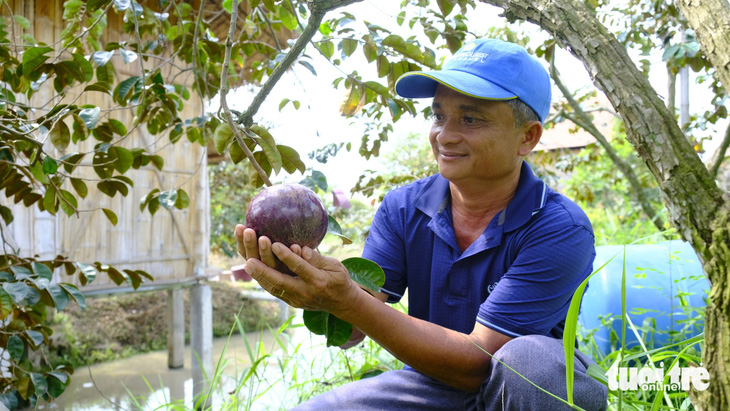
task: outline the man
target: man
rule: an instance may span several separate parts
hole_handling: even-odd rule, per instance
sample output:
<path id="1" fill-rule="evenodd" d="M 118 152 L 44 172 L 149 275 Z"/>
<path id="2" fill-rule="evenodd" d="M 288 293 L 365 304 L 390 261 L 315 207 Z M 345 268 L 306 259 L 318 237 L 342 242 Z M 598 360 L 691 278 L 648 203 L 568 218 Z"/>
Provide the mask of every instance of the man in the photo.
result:
<path id="1" fill-rule="evenodd" d="M 586 216 L 573 202 L 555 192 L 534 176 L 523 158 L 538 144 L 551 103 L 550 78 L 542 65 L 519 46 L 489 38 L 470 42 L 457 52 L 440 71 L 407 73 L 398 80 L 395 91 L 402 96 L 414 98 L 432 97 L 433 122 L 429 137 L 440 173 L 388 193 L 376 214 L 362 256 L 378 263 L 386 272 L 386 283 L 376 298 L 359 288 L 339 262 L 306 248 L 276 244 L 239 225 L 235 231 L 241 254 L 248 257 L 245 269 L 267 290 L 295 307 L 327 311 L 350 323 L 406 364 L 406 368 L 342 386 L 302 404 L 298 409 L 382 409 L 391 410 L 424 409 L 551 410 L 568 408 L 565 404 L 536 388 L 517 373 L 560 398 L 566 398 L 564 351 L 561 340 L 566 313 L 575 289 L 591 272 L 595 254 L 592 228 Z M 605 409 L 607 388 L 584 374 L 591 360 L 575 350 L 575 403 L 585 409 Z M 397 302 L 408 289 L 408 316 L 382 303 Z M 275 255 L 299 277 L 293 277 L 277 272 Z"/>

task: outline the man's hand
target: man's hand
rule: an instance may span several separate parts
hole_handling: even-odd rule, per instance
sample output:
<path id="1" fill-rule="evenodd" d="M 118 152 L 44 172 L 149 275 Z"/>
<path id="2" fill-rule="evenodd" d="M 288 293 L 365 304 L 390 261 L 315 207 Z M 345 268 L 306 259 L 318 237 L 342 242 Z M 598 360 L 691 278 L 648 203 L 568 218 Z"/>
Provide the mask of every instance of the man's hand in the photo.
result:
<path id="1" fill-rule="evenodd" d="M 247 228 L 243 225 L 237 224 L 234 230 L 234 235 L 236 239 L 238 252 L 243 258 L 247 260 L 252 258 L 261 260 L 268 266 L 286 274 L 294 275 L 271 251 L 271 242 L 268 237 L 262 236 L 257 239 L 257 234 L 253 229 Z M 291 250 L 297 254 L 301 254 L 301 248 L 297 245 L 292 245 Z"/>
<path id="2" fill-rule="evenodd" d="M 245 268 L 248 273 L 261 284 L 264 289 L 295 307 L 313 311 L 326 311 L 335 315 L 355 309 L 358 304 L 359 299 L 367 295 L 350 277 L 346 268 L 336 259 L 323 256 L 308 247 L 292 250 L 280 243 L 275 243 L 270 248 L 274 255 L 285 264 L 297 277 L 285 275 L 265 264 L 263 259 L 248 258 Z"/>

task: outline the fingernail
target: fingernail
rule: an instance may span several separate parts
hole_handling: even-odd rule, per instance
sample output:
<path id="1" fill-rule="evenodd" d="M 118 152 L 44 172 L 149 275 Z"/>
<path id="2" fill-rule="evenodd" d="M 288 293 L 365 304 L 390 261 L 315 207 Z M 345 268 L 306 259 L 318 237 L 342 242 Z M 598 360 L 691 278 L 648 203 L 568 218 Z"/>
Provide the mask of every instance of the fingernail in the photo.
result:
<path id="1" fill-rule="evenodd" d="M 310 248 L 306 247 L 302 251 L 305 258 L 308 259 L 312 257 L 312 251 Z"/>

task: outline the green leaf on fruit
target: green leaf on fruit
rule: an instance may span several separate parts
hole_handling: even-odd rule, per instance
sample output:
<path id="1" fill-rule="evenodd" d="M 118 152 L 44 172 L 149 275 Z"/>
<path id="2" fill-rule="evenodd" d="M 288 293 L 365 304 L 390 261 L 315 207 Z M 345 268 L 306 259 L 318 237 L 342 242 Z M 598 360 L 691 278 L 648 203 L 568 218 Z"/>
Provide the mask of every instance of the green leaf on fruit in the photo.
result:
<path id="1" fill-rule="evenodd" d="M 339 224 L 333 217 L 328 215 L 328 224 L 327 233 L 340 237 L 343 245 L 352 244 L 352 240 L 342 234 L 342 230 Z"/>
<path id="2" fill-rule="evenodd" d="M 385 281 L 385 275 L 383 269 L 376 263 L 367 259 L 359 257 L 353 257 L 342 260 L 342 263 L 347 269 L 352 279 L 360 285 L 376 293 L 380 292 L 381 288 Z"/>
<path id="3" fill-rule="evenodd" d="M 310 311 L 304 310 L 303 315 L 304 324 L 310 331 L 318 335 L 324 335 L 326 338 L 326 346 L 339 346 L 345 344 L 349 339 L 352 333 L 352 325 L 346 321 L 342 320 L 331 314 L 323 311 Z"/>

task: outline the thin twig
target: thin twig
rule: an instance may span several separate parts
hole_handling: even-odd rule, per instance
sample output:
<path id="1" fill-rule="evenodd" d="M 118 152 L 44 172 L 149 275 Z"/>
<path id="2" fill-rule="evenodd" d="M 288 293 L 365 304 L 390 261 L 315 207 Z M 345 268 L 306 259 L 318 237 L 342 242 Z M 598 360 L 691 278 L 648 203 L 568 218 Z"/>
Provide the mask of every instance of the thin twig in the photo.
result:
<path id="1" fill-rule="evenodd" d="M 255 159 L 252 153 L 243 140 L 239 126 L 233 121 L 233 117 L 227 103 L 226 97 L 228 92 L 228 73 L 230 62 L 232 46 L 236 28 L 236 23 L 238 7 L 238 0 L 233 0 L 230 27 L 228 36 L 226 42 L 225 56 L 221 72 L 220 95 L 220 103 L 223 110 L 225 119 L 232 130 L 234 134 L 236 142 L 241 148 L 251 164 L 268 187 L 272 185 L 266 173 Z"/>

